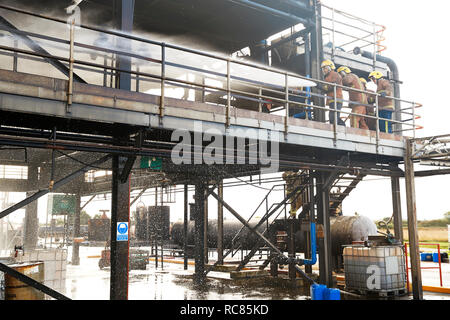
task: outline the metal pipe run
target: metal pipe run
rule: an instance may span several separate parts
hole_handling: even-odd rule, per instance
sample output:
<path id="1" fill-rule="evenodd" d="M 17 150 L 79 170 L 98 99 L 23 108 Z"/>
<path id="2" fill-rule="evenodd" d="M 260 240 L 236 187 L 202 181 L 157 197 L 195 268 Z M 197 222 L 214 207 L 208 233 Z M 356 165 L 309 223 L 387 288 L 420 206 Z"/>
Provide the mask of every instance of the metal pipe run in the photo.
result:
<path id="1" fill-rule="evenodd" d="M 275 16 L 292 21 L 293 22 L 300 23 L 306 26 L 312 24 L 312 22 L 308 20 L 286 12 L 272 8 L 262 4 L 260 4 L 256 2 L 247 0 L 227 0 L 230 2 L 264 12 L 269 13 Z"/>
<path id="2" fill-rule="evenodd" d="M 394 100 L 395 106 L 395 112 L 396 118 L 394 119 L 401 122 L 401 115 L 400 111 L 401 105 L 400 100 L 400 84 L 399 73 L 397 65 L 393 59 L 383 56 L 379 55 L 375 55 L 370 52 L 362 50 L 357 46 L 353 51 L 354 54 L 357 55 L 361 54 L 364 57 L 371 59 L 376 59 L 376 60 L 387 64 L 392 74 L 394 82 L 394 96 L 396 99 Z M 401 125 L 398 125 L 400 131 L 401 129 Z"/>

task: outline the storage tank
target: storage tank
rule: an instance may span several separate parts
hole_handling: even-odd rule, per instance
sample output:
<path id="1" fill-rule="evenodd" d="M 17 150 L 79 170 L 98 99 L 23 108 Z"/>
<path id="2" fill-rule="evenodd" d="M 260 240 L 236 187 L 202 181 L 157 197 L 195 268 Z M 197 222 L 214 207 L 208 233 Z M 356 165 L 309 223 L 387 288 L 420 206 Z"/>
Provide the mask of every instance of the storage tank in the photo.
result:
<path id="1" fill-rule="evenodd" d="M 376 225 L 370 218 L 363 216 L 340 216 L 338 217 L 330 217 L 330 227 L 332 250 L 332 256 L 342 255 L 344 245 L 351 245 L 353 241 L 367 241 L 369 236 L 378 235 Z"/>
<path id="2" fill-rule="evenodd" d="M 243 226 L 239 221 L 229 221 L 225 220 L 223 223 L 224 243 L 224 248 L 229 248 L 233 238 Z M 208 236 L 208 247 L 213 248 L 217 248 L 218 221 L 212 219 L 208 221 L 208 228 L 207 232 Z M 173 224 L 171 235 L 174 242 L 179 245 L 183 245 L 184 241 L 184 222 L 177 222 Z M 241 239 L 243 246 L 243 248 L 248 250 L 252 248 L 256 242 L 257 236 L 246 228 L 241 232 Z M 194 245 L 194 229 L 195 225 L 194 221 L 188 221 L 188 245 Z M 249 221 L 250 226 L 255 227 L 259 220 Z M 266 226 L 264 223 L 258 230 L 258 231 L 262 232 Z"/>
<path id="3" fill-rule="evenodd" d="M 342 255 L 342 246 L 349 245 L 354 241 L 363 241 L 368 240 L 368 235 L 377 235 L 377 228 L 374 222 L 368 218 L 363 216 L 341 216 L 339 217 L 330 217 L 330 228 L 332 248 L 332 256 Z M 224 247 L 229 248 L 231 240 L 243 225 L 237 221 L 228 221 L 224 220 Z M 217 245 L 217 220 L 208 220 L 208 246 L 214 249 Z M 172 228 L 172 240 L 179 245 L 183 245 L 183 222 L 175 222 Z M 251 249 L 258 238 L 246 228 L 242 231 L 244 235 L 244 244 L 246 249 Z M 304 252 L 306 243 L 305 232 L 297 231 L 295 236 L 296 248 L 297 252 Z M 274 222 L 272 231 L 287 231 L 287 225 L 283 218 Z M 193 246 L 193 240 L 194 221 L 189 221 L 188 226 L 188 244 Z M 260 220 L 250 221 L 250 226 L 255 226 Z M 262 232 L 266 228 L 266 224 L 263 224 L 258 231 Z M 299 223 L 296 223 L 296 229 L 299 230 Z"/>
<path id="4" fill-rule="evenodd" d="M 136 213 L 136 227 L 135 232 L 137 240 L 143 241 L 147 241 L 151 239 L 155 235 L 159 235 L 158 240 L 168 240 L 170 237 L 170 206 L 150 206 L 146 208 L 140 208 Z"/>
<path id="5" fill-rule="evenodd" d="M 7 274 L 4 275 L 5 279 L 5 300 L 44 300 L 45 296 L 43 292 L 36 289 Z M 32 262 L 13 264 L 7 266 L 27 276 L 40 283 L 44 283 L 44 263 L 40 261 L 38 262 Z"/>

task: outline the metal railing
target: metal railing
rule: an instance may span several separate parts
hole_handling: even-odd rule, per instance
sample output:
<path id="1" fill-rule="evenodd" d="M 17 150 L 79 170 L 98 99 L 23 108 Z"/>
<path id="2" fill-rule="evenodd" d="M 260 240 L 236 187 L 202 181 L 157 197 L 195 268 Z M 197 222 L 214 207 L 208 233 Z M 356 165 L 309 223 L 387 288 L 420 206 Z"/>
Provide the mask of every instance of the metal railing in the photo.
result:
<path id="1" fill-rule="evenodd" d="M 321 4 L 322 34 L 324 41 L 324 45 L 331 47 L 333 57 L 338 49 L 345 52 L 351 52 L 357 46 L 371 50 L 374 56 L 374 66 L 376 61 L 376 55 L 388 48 L 382 44 L 385 39 L 383 34 L 386 29 L 385 26 L 372 22 L 323 4 Z"/>
<path id="2" fill-rule="evenodd" d="M 347 87 L 303 76 L 290 72 L 197 50 L 187 48 L 119 32 L 83 25 L 79 26 L 69 25 L 63 20 L 0 5 L 0 14 L 8 11 L 33 17 L 38 21 L 53 24 L 53 30 L 59 30 L 60 36 L 48 35 L 31 31 L 19 30 L 0 24 L 0 29 L 7 32 L 0 39 L 0 54 L 13 58 L 12 69 L 20 71 L 21 66 L 20 62 L 25 58 L 28 73 L 37 72 L 40 76 L 51 72 L 55 78 L 55 70 L 39 68 L 33 72 L 34 64 L 57 62 L 67 66 L 69 82 L 67 94 L 68 113 L 73 99 L 73 81 L 82 77 L 89 79 L 88 83 L 112 87 L 116 87 L 116 75 L 130 74 L 133 91 L 161 96 L 159 108 L 160 121 L 164 116 L 167 97 L 177 97 L 177 91 L 182 90 L 184 99 L 221 105 L 225 108 L 225 124 L 228 128 L 231 124 L 232 111 L 238 108 L 262 111 L 264 105 L 275 105 L 269 113 L 280 114 L 284 117 L 284 131 L 286 135 L 289 131 L 290 121 L 296 115 L 291 115 L 290 109 L 297 107 L 304 115 L 304 119 L 309 120 L 307 114 L 331 111 L 326 105 L 318 105 L 328 96 L 318 90 L 309 91 L 311 87 L 327 84 L 333 86 L 333 97 L 336 102 L 336 92 L 338 88 L 375 96 L 375 105 L 357 103 L 343 99 L 339 101 L 347 104 L 344 108 L 354 105 L 363 105 L 367 107 L 375 107 L 375 115 L 364 115 L 344 110 L 339 113 L 352 117 L 361 117 L 376 120 L 376 143 L 378 148 L 380 137 L 380 120 L 378 100 L 379 94 Z M 411 131 L 414 138 L 416 130 L 422 128 L 416 122 L 419 117 L 416 110 L 421 104 L 392 97 L 386 97 L 395 101 L 399 101 L 406 106 L 399 110 L 401 120 L 389 120 L 394 126 L 398 124 L 406 128 L 394 132 Z M 45 47 L 48 51 L 27 50 L 23 48 L 31 38 L 40 45 Z M 131 70 L 126 70 L 115 64 L 122 59 L 128 59 L 131 63 Z M 335 144 L 338 139 L 337 121 L 334 121 L 333 130 Z M 318 101 L 315 105 L 312 100 Z M 403 120 L 402 116 L 409 117 Z M 22 41 L 26 36 L 28 40 Z M 302 86 L 297 83 L 307 84 Z"/>
<path id="3" fill-rule="evenodd" d="M 432 246 L 437 248 L 438 258 L 438 266 L 436 267 L 427 267 L 421 266 L 420 269 L 438 269 L 439 271 L 440 286 L 443 287 L 442 271 L 441 260 L 441 255 L 440 244 L 438 243 L 418 243 L 419 247 L 422 246 Z M 410 284 L 409 277 L 409 270 L 411 269 L 408 265 L 408 250 L 409 242 L 405 242 L 404 247 L 405 254 L 405 258 L 406 264 L 405 262 L 406 270 L 406 275 L 407 289 L 409 293 L 409 282 Z"/>

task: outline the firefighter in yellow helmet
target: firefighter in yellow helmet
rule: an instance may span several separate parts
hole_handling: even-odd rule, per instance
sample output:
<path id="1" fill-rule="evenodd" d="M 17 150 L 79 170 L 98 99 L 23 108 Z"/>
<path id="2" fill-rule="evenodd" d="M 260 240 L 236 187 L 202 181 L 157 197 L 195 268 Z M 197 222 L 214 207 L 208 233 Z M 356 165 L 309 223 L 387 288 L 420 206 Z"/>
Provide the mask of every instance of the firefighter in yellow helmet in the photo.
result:
<path id="1" fill-rule="evenodd" d="M 373 99 L 373 95 L 367 95 L 368 104 L 370 104 L 366 106 L 366 114 L 370 116 L 375 117 L 375 109 L 373 105 L 373 102 L 369 102 Z M 366 118 L 366 122 L 369 128 L 369 130 L 376 130 L 376 119 L 372 118 Z M 362 83 L 365 91 L 372 93 L 374 93 L 374 91 L 367 88 L 367 80 L 361 77 L 360 80 Z"/>
<path id="2" fill-rule="evenodd" d="M 392 122 L 388 121 L 392 119 L 392 114 L 394 110 L 394 104 L 392 98 L 387 98 L 393 96 L 393 88 L 389 80 L 385 79 L 382 73 L 378 71 L 374 71 L 369 74 L 369 79 L 373 81 L 377 86 L 377 94 L 379 94 L 378 101 L 379 117 L 383 119 L 379 119 L 379 127 L 381 132 L 385 132 L 392 133 Z M 373 104 L 375 99 L 371 99 Z"/>
<path id="3" fill-rule="evenodd" d="M 337 115 L 337 124 L 340 125 L 345 126 L 345 122 L 340 118 L 340 111 L 342 107 L 342 102 L 343 96 L 341 87 L 336 87 L 336 97 L 334 91 L 334 86 L 329 84 L 323 84 L 319 86 L 325 92 L 327 97 L 326 104 L 329 106 L 330 110 L 338 110 Z M 336 69 L 334 63 L 330 60 L 324 60 L 321 65 L 321 67 L 324 77 L 324 81 L 337 84 L 342 86 L 342 77 L 334 70 Z M 329 120 L 331 124 L 334 124 L 335 115 L 333 111 L 329 111 Z"/>
<path id="4" fill-rule="evenodd" d="M 352 110 L 352 114 L 353 113 L 364 115 L 366 114 L 366 110 L 367 98 L 366 94 L 356 91 L 349 89 L 349 106 Z M 363 91 L 364 87 L 358 76 L 352 73 L 350 69 L 346 66 L 342 66 L 336 71 L 342 76 L 343 80 L 343 85 L 352 88 Z M 364 117 L 359 116 L 355 115 L 350 115 L 351 123 L 351 127 L 364 129 L 368 129 L 366 122 Z"/>

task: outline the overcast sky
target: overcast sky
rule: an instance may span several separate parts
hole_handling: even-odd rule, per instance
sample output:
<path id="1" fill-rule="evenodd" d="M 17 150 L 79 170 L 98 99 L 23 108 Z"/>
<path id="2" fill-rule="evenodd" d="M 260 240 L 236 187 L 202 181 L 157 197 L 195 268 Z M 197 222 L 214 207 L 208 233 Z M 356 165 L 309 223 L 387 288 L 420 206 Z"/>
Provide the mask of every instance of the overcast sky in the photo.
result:
<path id="1" fill-rule="evenodd" d="M 442 0 L 433 2 L 433 5 L 424 5 L 424 1 L 414 0 L 405 1 L 379 0 L 375 1 L 359 0 L 339 0 L 323 1 L 323 3 L 373 22 L 386 26 L 385 36 L 387 49 L 382 54 L 396 61 L 400 74 L 402 99 L 416 101 L 425 105 L 419 114 L 423 117 L 420 121 L 425 128 L 418 133 L 419 137 L 450 133 L 448 122 L 450 118 L 450 108 L 447 95 L 448 89 L 445 79 L 450 67 L 447 60 L 449 44 L 444 32 L 450 30 L 448 14 L 450 10 L 450 2 Z M 344 202 L 343 209 L 345 215 L 352 215 L 356 212 L 374 219 L 391 216 L 392 210 L 390 179 L 368 176 Z M 440 176 L 427 178 L 416 178 L 417 215 L 419 220 L 441 218 L 444 213 L 450 210 L 448 185 L 450 176 Z M 254 187 L 225 188 L 225 200 L 244 216 L 249 216 L 267 191 Z M 177 195 L 177 205 L 171 205 L 171 220 L 175 221 L 183 218 L 183 193 Z M 94 201 L 85 208 L 90 215 L 97 214 L 99 209 L 110 209 L 110 201 Z M 46 197 L 39 200 L 39 211 L 40 223 L 45 222 Z M 406 219 L 406 209 L 404 180 L 401 178 L 401 186 L 403 218 Z M 210 217 L 216 217 L 217 202 L 210 198 Z M 154 196 L 142 198 L 146 205 L 152 205 L 154 200 Z M 430 169 L 429 167 L 417 167 L 421 170 Z M 230 214 L 225 213 L 226 217 L 233 219 Z M 192 193 L 189 198 L 192 202 Z"/>

